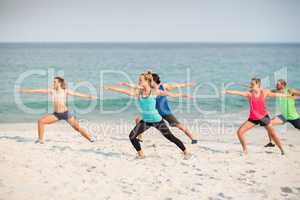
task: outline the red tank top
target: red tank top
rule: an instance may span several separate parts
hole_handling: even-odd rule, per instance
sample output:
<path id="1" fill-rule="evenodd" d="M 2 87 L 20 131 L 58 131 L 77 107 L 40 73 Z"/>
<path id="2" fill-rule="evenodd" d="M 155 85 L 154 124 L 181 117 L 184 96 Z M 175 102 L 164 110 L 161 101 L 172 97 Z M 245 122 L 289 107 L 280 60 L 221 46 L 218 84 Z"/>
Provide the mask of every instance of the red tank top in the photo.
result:
<path id="1" fill-rule="evenodd" d="M 250 109 L 249 118 L 253 120 L 260 120 L 265 117 L 268 113 L 266 109 L 264 93 L 262 89 L 259 96 L 260 97 L 255 97 L 255 96 L 254 92 L 252 92 L 250 97 L 249 98 L 249 103 Z"/>

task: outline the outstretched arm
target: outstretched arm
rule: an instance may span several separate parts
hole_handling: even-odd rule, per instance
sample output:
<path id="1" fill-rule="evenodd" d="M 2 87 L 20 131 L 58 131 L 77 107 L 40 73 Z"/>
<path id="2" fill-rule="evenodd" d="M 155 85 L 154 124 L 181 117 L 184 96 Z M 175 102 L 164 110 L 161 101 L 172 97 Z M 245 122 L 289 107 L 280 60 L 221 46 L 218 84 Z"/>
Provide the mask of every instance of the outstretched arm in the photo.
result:
<path id="1" fill-rule="evenodd" d="M 157 96 L 162 96 L 177 97 L 192 98 L 192 96 L 188 94 L 182 93 L 172 93 L 168 91 L 164 90 L 165 91 L 159 90 L 157 92 Z"/>
<path id="2" fill-rule="evenodd" d="M 46 89 L 20 89 L 19 91 L 20 93 L 35 94 L 48 94 L 50 90 Z"/>
<path id="3" fill-rule="evenodd" d="M 225 90 L 225 94 L 237 95 L 245 97 L 248 97 L 249 96 L 249 92 L 245 92 L 234 90 Z"/>
<path id="4" fill-rule="evenodd" d="M 128 89 L 113 87 L 108 86 L 104 86 L 104 90 L 108 90 L 111 91 L 125 94 L 131 96 L 137 96 L 136 92 L 132 90 Z"/>
<path id="5" fill-rule="evenodd" d="M 68 90 L 67 93 L 68 95 L 73 96 L 84 98 L 89 99 L 97 99 L 97 97 L 95 96 L 85 94 L 76 92 L 77 91 Z"/>
<path id="6" fill-rule="evenodd" d="M 174 84 L 166 83 L 165 85 L 164 83 L 164 88 L 169 91 L 172 90 L 179 88 L 188 87 L 192 87 L 196 84 L 192 83 L 182 83 Z"/>
<path id="7" fill-rule="evenodd" d="M 137 85 L 131 84 L 128 82 L 117 82 L 117 84 L 122 86 L 126 86 L 130 88 L 137 89 L 141 89 L 143 88 Z"/>
<path id="8" fill-rule="evenodd" d="M 265 95 L 268 97 L 287 97 L 292 96 L 288 94 L 288 95 L 283 93 L 275 92 L 271 90 L 265 90 Z"/>
<path id="9" fill-rule="evenodd" d="M 300 91 L 299 91 L 295 89 L 292 89 L 292 88 L 288 90 L 291 95 L 296 96 L 300 96 Z"/>

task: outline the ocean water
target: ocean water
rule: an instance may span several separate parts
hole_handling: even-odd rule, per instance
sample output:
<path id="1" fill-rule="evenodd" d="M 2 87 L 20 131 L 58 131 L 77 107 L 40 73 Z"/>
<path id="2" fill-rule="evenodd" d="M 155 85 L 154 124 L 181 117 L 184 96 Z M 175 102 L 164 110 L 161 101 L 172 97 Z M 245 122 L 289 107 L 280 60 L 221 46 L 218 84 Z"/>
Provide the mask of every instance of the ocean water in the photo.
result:
<path id="1" fill-rule="evenodd" d="M 53 43 L 1 43 L 0 48 L 0 123 L 9 122 L 31 122 L 46 114 L 52 112 L 51 104 L 46 95 L 38 94 L 20 94 L 15 91 L 16 87 L 27 88 L 47 88 L 51 85 L 53 76 L 63 75 L 68 82 L 68 87 L 86 93 L 92 92 L 98 96 L 99 100 L 90 101 L 78 98 L 69 98 L 69 110 L 74 110 L 80 119 L 97 120 L 123 120 L 132 121 L 139 112 L 135 100 L 125 95 L 108 92 L 102 92 L 101 88 L 103 84 L 112 85 L 119 81 L 137 82 L 138 75 L 148 69 L 159 74 L 163 83 L 173 83 L 192 82 L 196 84 L 194 88 L 180 90 L 180 92 L 190 92 L 195 98 L 191 100 L 169 98 L 172 110 L 180 120 L 207 119 L 222 119 L 231 120 L 247 118 L 248 104 L 246 99 L 236 96 L 224 96 L 222 92 L 224 88 L 244 90 L 252 77 L 262 78 L 264 87 L 271 89 L 275 87 L 275 82 L 279 77 L 287 80 L 289 86 L 300 89 L 300 44 L 213 44 L 191 43 Z M 269 99 L 268 108 L 271 113 L 276 113 L 275 99 Z M 31 111 L 25 110 L 24 107 L 32 109 Z M 300 103 L 298 100 L 297 105 L 299 110 Z"/>

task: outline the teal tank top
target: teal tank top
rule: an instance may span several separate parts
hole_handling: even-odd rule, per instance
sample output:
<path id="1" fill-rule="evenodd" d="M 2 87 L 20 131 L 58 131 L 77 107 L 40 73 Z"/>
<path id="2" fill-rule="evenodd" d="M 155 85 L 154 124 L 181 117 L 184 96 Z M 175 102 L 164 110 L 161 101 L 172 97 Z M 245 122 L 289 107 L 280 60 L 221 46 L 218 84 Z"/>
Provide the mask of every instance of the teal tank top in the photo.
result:
<path id="1" fill-rule="evenodd" d="M 140 107 L 143 121 L 151 123 L 159 122 L 163 119 L 162 118 L 159 113 L 157 109 L 156 108 L 156 99 L 152 94 L 151 96 L 151 92 L 150 91 L 150 95 L 146 97 L 144 97 L 141 95 L 140 95 L 138 100 L 139 106 Z"/>

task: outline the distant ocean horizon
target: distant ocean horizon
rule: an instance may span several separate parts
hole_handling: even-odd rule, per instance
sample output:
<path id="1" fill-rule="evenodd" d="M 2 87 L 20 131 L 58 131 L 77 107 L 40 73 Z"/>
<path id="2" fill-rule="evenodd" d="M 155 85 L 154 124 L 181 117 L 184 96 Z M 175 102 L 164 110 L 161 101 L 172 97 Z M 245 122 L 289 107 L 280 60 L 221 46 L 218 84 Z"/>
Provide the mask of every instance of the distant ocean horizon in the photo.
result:
<path id="1" fill-rule="evenodd" d="M 220 94 L 225 85 L 232 89 L 245 90 L 249 80 L 253 77 L 258 77 L 262 79 L 264 88 L 274 89 L 276 79 L 283 78 L 287 80 L 289 86 L 300 90 L 300 43 L 242 43 L 164 42 L 24 42 L 5 43 L 1 42 L 0 47 L 0 92 L 2 97 L 0 101 L 0 123 L 29 122 L 35 121 L 40 117 L 51 111 L 51 104 L 45 95 L 20 95 L 22 102 L 31 109 L 45 109 L 41 112 L 36 114 L 27 113 L 15 103 L 15 85 L 26 72 L 36 71 L 44 75 L 33 74 L 22 81 L 20 86 L 24 88 L 47 88 L 52 81 L 47 79 L 52 75 L 63 75 L 68 82 L 70 87 L 77 87 L 78 91 L 88 93 L 89 91 L 85 86 L 89 84 L 94 87 L 99 98 L 91 112 L 87 110 L 92 101 L 77 98 L 69 100 L 70 110 L 78 110 L 78 118 L 93 120 L 118 120 L 122 119 L 132 121 L 139 112 L 134 100 L 124 95 L 108 92 L 100 93 L 100 83 L 113 84 L 119 81 L 130 81 L 136 83 L 139 74 L 150 68 L 156 73 L 160 74 L 163 83 L 174 83 L 193 82 L 197 84 L 194 88 L 181 90 L 195 95 L 195 100 L 181 100 L 170 98 L 170 103 L 175 115 L 181 120 L 204 119 L 246 119 L 248 111 L 248 101 L 241 97 L 224 95 Z M 271 113 L 276 113 L 275 100 L 269 99 L 268 108 Z M 299 111 L 299 101 L 297 101 L 297 108 Z"/>

